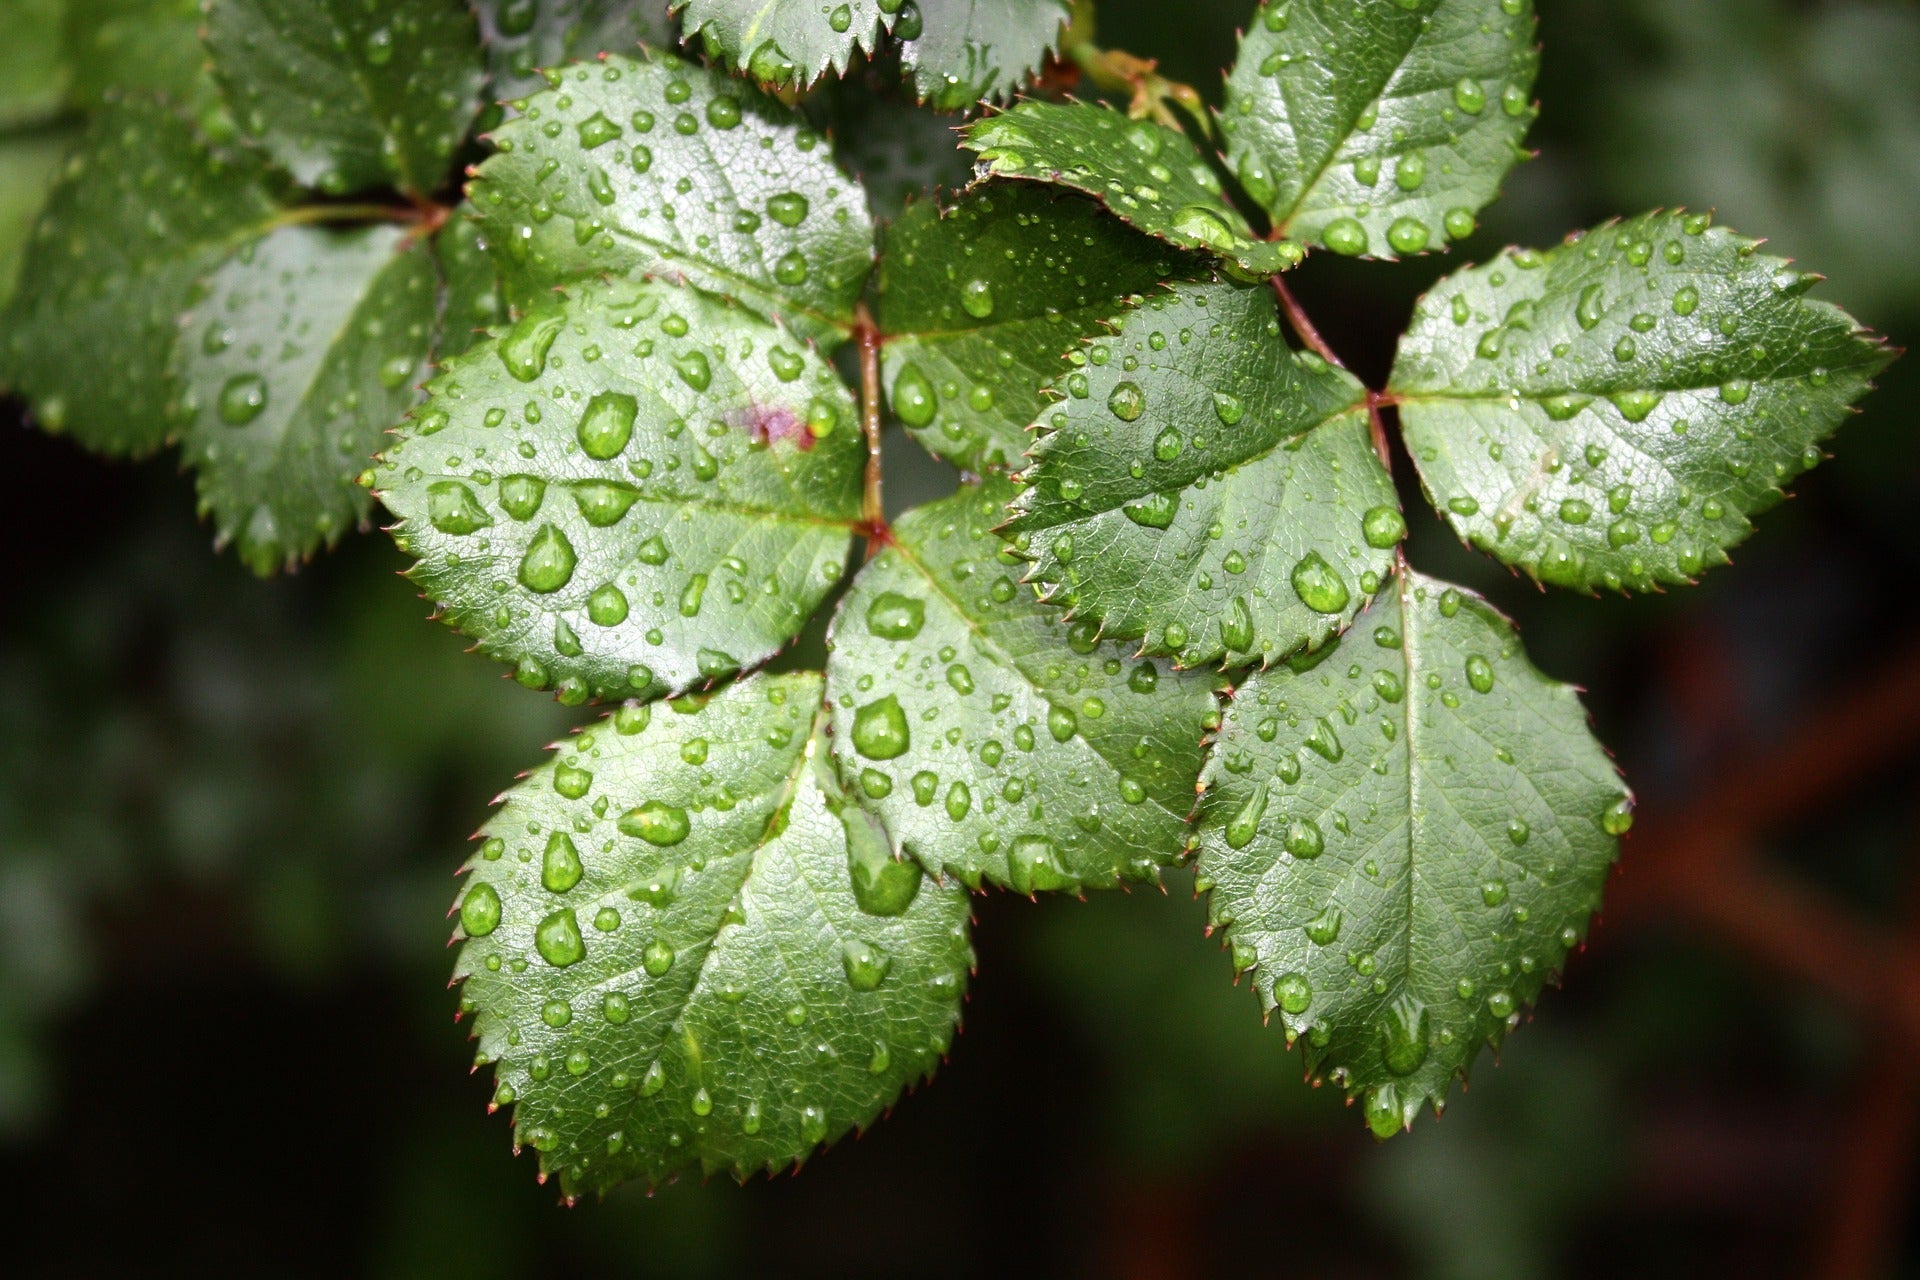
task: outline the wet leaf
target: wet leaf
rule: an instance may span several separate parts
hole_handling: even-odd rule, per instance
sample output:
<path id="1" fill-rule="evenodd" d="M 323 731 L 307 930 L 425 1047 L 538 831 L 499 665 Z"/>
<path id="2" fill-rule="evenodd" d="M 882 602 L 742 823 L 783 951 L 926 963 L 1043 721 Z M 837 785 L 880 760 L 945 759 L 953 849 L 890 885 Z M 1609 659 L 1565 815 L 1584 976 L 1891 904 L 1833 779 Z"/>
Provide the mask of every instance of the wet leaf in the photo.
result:
<path id="1" fill-rule="evenodd" d="M 1282 235 L 1343 254 L 1393 258 L 1440 248 L 1473 232 L 1476 214 L 1493 200 L 1507 171 L 1526 154 L 1520 143 L 1536 112 L 1530 92 L 1538 61 L 1531 0 L 1266 0 L 1245 31 L 1219 119 L 1230 166 Z"/>
<path id="2" fill-rule="evenodd" d="M 1645 590 L 1691 580 L 1751 532 L 1750 517 L 1779 501 L 1785 484 L 1824 457 L 1818 447 L 1892 357 L 1838 308 L 1803 296 L 1816 280 L 1702 216 L 1678 210 L 1610 223 L 1546 253 L 1518 250 L 1444 280 L 1423 300 L 1397 357 L 1392 382 L 1408 444 L 1428 492 L 1463 539 L 1544 582 L 1581 589 Z"/>
<path id="3" fill-rule="evenodd" d="M 878 324 L 888 340 L 882 349 L 883 373 L 895 414 L 930 451 L 975 472 L 1015 465 L 1029 445 L 1028 427 L 1043 412 L 1043 389 L 1063 371 L 1066 352 L 1118 314 L 1131 296 L 1154 287 L 1185 262 L 1181 254 L 1118 223 L 1090 200 L 1022 185 L 996 184 L 976 188 L 944 210 L 930 200 L 914 205 L 886 232 L 878 280 Z"/>
<path id="4" fill-rule="evenodd" d="M 419 195 L 433 195 L 448 183 L 452 153 L 477 112 L 484 71 L 473 14 L 457 0 L 385 0 L 374 6 L 359 0 L 212 0 L 207 15 L 206 44 L 236 118 L 301 182 L 331 195 L 392 184 Z"/>
<path id="5" fill-rule="evenodd" d="M 354 481 L 386 439 L 386 431 L 417 400 L 436 319 L 437 282 L 430 252 L 397 226 L 346 231 L 296 226 L 278 229 L 225 263 L 203 282 L 173 355 L 172 374 L 179 398 L 177 421 L 185 458 L 196 470 L 203 509 L 210 511 L 221 541 L 234 543 L 243 561 L 260 574 L 307 557 L 365 519 L 370 500 Z"/>
<path id="6" fill-rule="evenodd" d="M 411 575 L 483 653 L 513 663 L 523 684 L 555 688 L 564 702 L 684 691 L 759 664 L 795 635 L 843 573 L 858 515 L 865 450 L 851 398 L 830 367 L 791 334 L 744 310 L 682 286 L 646 282 L 580 285 L 450 361 L 429 386 L 429 403 L 403 428 L 375 474 L 383 502 L 400 519 L 395 538 L 419 561 Z"/>
<path id="7" fill-rule="evenodd" d="M 631 708 L 574 736 L 511 792 L 483 831 L 455 912 L 464 941 L 457 966 L 463 1008 L 473 1011 L 479 1061 L 496 1064 L 496 1104 L 513 1106 L 516 1144 L 531 1148 L 569 1197 L 640 1177 L 655 1185 L 682 1171 L 774 1172 L 878 1118 L 912 1084 L 931 1076 L 955 1033 L 971 961 L 966 893 L 885 858 L 862 814 L 848 812 L 812 730 L 821 705 L 819 675 L 754 676 L 702 702 Z"/>
<path id="8" fill-rule="evenodd" d="M 220 151 L 207 144 L 182 117 L 151 100 L 133 99 L 101 109 L 65 166 L 33 233 L 14 299 L 0 325 L 0 360 L 8 382 L 26 397 L 41 425 L 107 454 L 141 454 L 157 448 L 167 436 L 167 365 L 193 285 L 237 247 L 268 231 L 278 214 L 274 185 L 260 157 Z"/>
<path id="9" fill-rule="evenodd" d="M 1404 531 L 1391 479 L 1373 451 L 1362 384 L 1314 355 L 1287 351 L 1272 294 L 1262 286 L 1177 284 L 1125 312 L 1116 334 L 1089 342 L 1078 366 L 1059 378 L 1006 532 L 1032 564 L 1027 573 L 1050 599 L 1108 635 L 1188 665 L 1271 663 L 1305 646 L 1317 646 L 1346 626 L 1392 568 L 1392 548 Z"/>
<path id="10" fill-rule="evenodd" d="M 1005 480 L 992 480 L 912 512 L 894 525 L 894 543 L 865 566 L 836 615 L 827 674 L 835 757 L 856 801 L 880 817 L 894 844 L 936 874 L 955 874 L 972 886 L 988 881 L 1023 893 L 1108 887 L 1122 879 L 1150 882 L 1181 853 L 1216 682 L 1205 673 L 1181 673 L 1070 628 L 1017 581 L 1018 567 L 993 532 L 1012 490 Z"/>
<path id="11" fill-rule="evenodd" d="M 1179 247 L 1209 252 L 1250 278 L 1263 277 L 1296 265 L 1302 254 L 1298 245 L 1261 241 L 1223 195 L 1219 181 L 1198 149 L 1181 133 L 1150 120 L 1133 120 L 1110 108 L 1083 103 L 1025 102 L 968 127 L 964 144 L 979 153 L 984 172 L 997 176 L 1063 185 L 1101 199 L 1121 219 Z"/>
<path id="12" fill-rule="evenodd" d="M 1484 1043 L 1500 1044 L 1583 937 L 1631 812 L 1616 770 L 1591 733 L 1574 689 L 1543 677 L 1527 660 L 1510 624 L 1477 596 L 1404 571 L 1321 660 L 1252 673 L 1235 692 L 1208 761 L 1198 824 L 1198 876 L 1211 889 L 1210 916 L 1236 954 L 1250 956 L 1255 994 L 1289 1039 L 1304 1038 L 1309 1074 L 1366 1097 L 1367 1122 L 1382 1137 L 1409 1123 L 1424 1102 L 1443 1105 L 1454 1076 L 1463 1076 Z"/>
<path id="13" fill-rule="evenodd" d="M 490 96 L 497 101 L 518 98 L 548 87 L 541 71 L 578 61 L 590 61 L 602 53 L 631 56 L 639 44 L 668 45 L 677 34 L 665 0 L 474 0 L 491 73 Z"/>
<path id="14" fill-rule="evenodd" d="M 515 304 L 525 307 L 556 284 L 608 274 L 662 273 L 733 298 L 813 339 L 845 335 L 872 263 L 872 228 L 859 187 L 837 169 L 826 141 L 793 112 L 738 81 L 665 54 L 641 60 L 611 57 L 599 65 L 574 67 L 495 133 L 499 153 L 481 165 L 471 193 Z"/>

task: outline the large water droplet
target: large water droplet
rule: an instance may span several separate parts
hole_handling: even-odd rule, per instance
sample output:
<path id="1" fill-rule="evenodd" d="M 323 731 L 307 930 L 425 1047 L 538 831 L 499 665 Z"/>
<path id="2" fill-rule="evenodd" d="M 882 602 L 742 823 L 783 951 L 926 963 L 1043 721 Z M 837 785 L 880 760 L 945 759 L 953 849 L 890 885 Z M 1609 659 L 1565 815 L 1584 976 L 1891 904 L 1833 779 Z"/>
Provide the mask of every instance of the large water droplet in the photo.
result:
<path id="1" fill-rule="evenodd" d="M 467 535 L 490 525 L 492 521 L 467 484 L 456 481 L 438 481 L 428 487 L 428 510 L 430 523 L 441 532 L 453 535 Z"/>
<path id="2" fill-rule="evenodd" d="M 889 694 L 858 709 L 851 734 L 854 747 L 862 755 L 870 759 L 883 760 L 897 758 L 910 748 L 910 734 L 906 714 L 895 695 Z"/>
<path id="3" fill-rule="evenodd" d="M 492 933 L 500 923 L 502 908 L 498 893 L 492 884 L 481 880 L 471 887 L 462 902 L 460 910 L 460 921 L 463 931 L 470 937 L 483 937 Z"/>
<path id="4" fill-rule="evenodd" d="M 563 908 L 545 917 L 536 928 L 535 945 L 537 952 L 547 963 L 556 967 L 566 967 L 585 959 L 586 950 L 573 908 Z"/>
<path id="5" fill-rule="evenodd" d="M 875 991 L 885 979 L 891 967 L 892 957 L 876 943 L 862 939 L 853 939 L 843 943 L 843 967 L 848 983 L 855 991 Z"/>
<path id="6" fill-rule="evenodd" d="M 258 374 L 248 373 L 233 376 L 226 381 L 218 396 L 217 410 L 221 421 L 230 426 L 244 426 L 259 416 L 266 406 L 268 391 L 266 380 Z"/>
<path id="7" fill-rule="evenodd" d="M 544 594 L 560 590 L 571 580 L 577 563 L 574 549 L 564 533 L 555 525 L 548 523 L 542 525 L 531 541 L 518 569 L 519 581 L 529 590 Z"/>
<path id="8" fill-rule="evenodd" d="M 650 800 L 622 815 L 617 824 L 622 833 L 642 839 L 656 846 L 667 847 L 679 844 L 691 833 L 690 819 L 685 809 L 657 800 Z"/>
<path id="9" fill-rule="evenodd" d="M 609 391 L 594 396 L 578 424 L 577 434 L 581 447 L 588 457 L 598 460 L 610 460 L 620 455 L 630 440 L 638 409 L 637 399 L 629 394 Z"/>
<path id="10" fill-rule="evenodd" d="M 1295 565 L 1291 575 L 1291 583 L 1297 595 L 1310 608 L 1323 614 L 1338 614 L 1344 610 L 1350 599 L 1349 588 L 1340 575 L 1317 551 L 1310 551 Z"/>

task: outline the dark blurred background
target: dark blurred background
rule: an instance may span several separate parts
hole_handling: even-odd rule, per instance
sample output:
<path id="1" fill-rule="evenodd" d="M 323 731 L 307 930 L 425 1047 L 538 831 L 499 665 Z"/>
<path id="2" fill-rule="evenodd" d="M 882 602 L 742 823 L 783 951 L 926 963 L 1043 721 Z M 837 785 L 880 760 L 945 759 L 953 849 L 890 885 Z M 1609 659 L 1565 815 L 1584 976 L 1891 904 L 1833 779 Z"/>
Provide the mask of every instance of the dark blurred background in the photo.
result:
<path id="1" fill-rule="evenodd" d="M 1444 1118 L 1380 1146 L 1334 1092 L 1309 1088 L 1212 941 L 1184 871 L 1153 892 L 1034 904 L 1004 894 L 977 899 L 980 972 L 950 1065 L 865 1136 L 817 1157 L 797 1180 L 688 1183 L 563 1210 L 511 1144 L 453 1015 L 444 915 L 466 839 L 494 794 L 581 714 L 519 689 L 432 624 L 383 536 L 361 536 L 292 577 L 256 582 L 195 518 L 191 483 L 167 462 L 112 466 L 27 428 L 0 428 L 0 534 L 9 565 L 0 623 L 0 1200 L 8 1275 L 788 1276 L 1022 1274 L 1148 1277 L 1297 1273 L 1343 1277 L 1920 1276 L 1914 1166 L 1920 1131 L 1920 670 L 1919 361 L 1898 362 L 1796 495 L 1699 588 L 1629 602 L 1543 594 L 1460 547 L 1407 486 L 1416 562 L 1484 590 L 1518 618 L 1539 665 L 1588 689 L 1588 707 L 1643 799 L 1601 927 L 1498 1064 L 1485 1057 Z M 1661 204 L 1704 207 L 1831 279 L 1821 292 L 1906 347 L 1920 337 L 1920 9 L 1872 0 L 1542 0 L 1541 158 L 1518 169 L 1469 256 Z M 1314 257 L 1296 290 L 1348 363 L 1378 381 L 1416 295 L 1460 258 L 1387 267 Z M 1162 57 L 1164 71 L 1214 94 L 1252 0 L 1099 0 L 1102 43 Z M 19 219 L 57 145 L 0 160 L 0 224 Z M 889 496 L 929 496 L 950 480 L 892 451 Z M 32 73 L 19 49 L 0 54 L 0 76 Z"/>

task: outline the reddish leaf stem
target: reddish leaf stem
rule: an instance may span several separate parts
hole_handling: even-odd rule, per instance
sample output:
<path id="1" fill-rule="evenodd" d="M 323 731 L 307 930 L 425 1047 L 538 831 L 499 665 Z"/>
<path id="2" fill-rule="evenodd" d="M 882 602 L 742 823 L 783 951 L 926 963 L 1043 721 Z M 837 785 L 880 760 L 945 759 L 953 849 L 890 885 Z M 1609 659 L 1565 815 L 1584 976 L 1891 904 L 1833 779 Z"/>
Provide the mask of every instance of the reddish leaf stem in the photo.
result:
<path id="1" fill-rule="evenodd" d="M 881 335 L 864 303 L 857 310 L 853 336 L 860 354 L 862 428 L 867 442 L 868 456 L 865 472 L 862 513 L 862 530 L 867 540 L 867 558 L 892 541 L 884 513 L 881 444 L 881 398 L 880 357 Z"/>

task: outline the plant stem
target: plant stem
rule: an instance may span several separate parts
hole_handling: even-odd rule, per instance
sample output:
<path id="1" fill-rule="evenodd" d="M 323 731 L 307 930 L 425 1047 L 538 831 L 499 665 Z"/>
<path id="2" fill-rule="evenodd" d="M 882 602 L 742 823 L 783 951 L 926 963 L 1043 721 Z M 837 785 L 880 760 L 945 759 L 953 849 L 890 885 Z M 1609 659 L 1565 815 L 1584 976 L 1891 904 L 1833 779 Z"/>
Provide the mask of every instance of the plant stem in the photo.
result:
<path id="1" fill-rule="evenodd" d="M 1088 40 L 1073 45 L 1064 52 L 1097 87 L 1110 92 L 1132 92 L 1127 114 L 1134 119 L 1150 118 L 1169 128 L 1185 132 L 1180 118 L 1169 106 L 1169 101 L 1180 104 L 1208 138 L 1212 136 L 1211 116 L 1198 92 L 1189 85 L 1159 75 L 1157 60 L 1142 58 L 1122 50 L 1104 49 Z"/>
<path id="2" fill-rule="evenodd" d="M 1287 287 L 1281 276 L 1277 274 L 1271 277 L 1271 285 L 1292 328 L 1305 346 L 1330 364 L 1342 369 L 1346 368 L 1345 364 L 1324 340 L 1303 309 Z"/>
<path id="3" fill-rule="evenodd" d="M 445 221 L 447 210 L 441 206 L 394 205 L 370 203 L 353 203 L 339 204 L 315 203 L 298 206 L 281 211 L 270 221 L 273 227 L 321 224 L 384 222 L 427 224 L 432 230 Z"/>
<path id="4" fill-rule="evenodd" d="M 864 303 L 857 308 L 854 336 L 860 352 L 862 426 L 868 449 L 864 483 L 862 517 L 863 531 L 867 539 L 867 555 L 870 559 L 882 547 L 890 543 L 891 537 L 884 513 L 881 444 L 881 386 L 879 362 L 881 335 Z"/>

